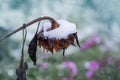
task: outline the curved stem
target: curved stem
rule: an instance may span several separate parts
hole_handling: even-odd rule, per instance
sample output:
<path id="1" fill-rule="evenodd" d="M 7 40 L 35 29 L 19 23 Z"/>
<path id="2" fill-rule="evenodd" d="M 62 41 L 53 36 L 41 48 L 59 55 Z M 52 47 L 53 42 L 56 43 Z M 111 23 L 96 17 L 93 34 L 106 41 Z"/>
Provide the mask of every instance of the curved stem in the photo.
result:
<path id="1" fill-rule="evenodd" d="M 37 22 L 43 20 L 49 20 L 50 21 L 52 25 L 52 29 L 54 29 L 58 27 L 59 25 L 56 20 L 50 17 L 46 16 L 42 17 L 40 17 L 29 22 L 25 24 L 22 24 L 24 25 L 20 27 L 7 35 L 2 38 L 0 38 L 0 42 L 1 42 L 5 39 L 9 37 L 19 31 Z M 27 26 L 24 26 L 25 25 Z"/>
<path id="2" fill-rule="evenodd" d="M 23 40 L 21 53 L 21 57 L 20 66 L 23 66 L 24 62 L 24 47 L 27 34 L 27 30 L 25 29 L 23 29 Z"/>

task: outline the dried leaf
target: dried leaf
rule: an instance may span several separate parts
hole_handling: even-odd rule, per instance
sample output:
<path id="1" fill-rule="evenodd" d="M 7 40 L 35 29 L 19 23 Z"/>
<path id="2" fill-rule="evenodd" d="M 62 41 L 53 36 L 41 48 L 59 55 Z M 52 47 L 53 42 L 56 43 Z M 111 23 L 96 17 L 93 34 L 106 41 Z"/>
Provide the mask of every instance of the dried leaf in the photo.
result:
<path id="1" fill-rule="evenodd" d="M 29 45 L 28 51 L 29 55 L 29 56 L 33 62 L 35 66 L 36 64 L 36 57 L 37 45 L 37 34 L 35 34 Z"/>

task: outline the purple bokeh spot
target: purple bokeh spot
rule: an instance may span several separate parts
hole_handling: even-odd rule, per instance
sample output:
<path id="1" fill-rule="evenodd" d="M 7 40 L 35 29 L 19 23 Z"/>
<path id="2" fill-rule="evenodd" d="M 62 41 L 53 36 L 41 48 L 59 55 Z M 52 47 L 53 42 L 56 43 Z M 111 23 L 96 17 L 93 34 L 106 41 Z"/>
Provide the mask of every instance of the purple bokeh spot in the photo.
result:
<path id="1" fill-rule="evenodd" d="M 77 75 L 78 71 L 76 64 L 72 61 L 65 61 L 64 63 L 65 67 L 71 70 L 71 76 L 73 76 Z"/>

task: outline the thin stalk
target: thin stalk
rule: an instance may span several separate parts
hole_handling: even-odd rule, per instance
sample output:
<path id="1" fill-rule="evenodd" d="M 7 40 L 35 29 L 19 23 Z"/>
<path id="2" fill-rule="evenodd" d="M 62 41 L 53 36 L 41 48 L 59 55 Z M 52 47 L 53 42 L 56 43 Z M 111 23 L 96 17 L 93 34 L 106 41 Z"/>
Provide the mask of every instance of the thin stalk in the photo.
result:
<path id="1" fill-rule="evenodd" d="M 56 20 L 50 17 L 46 16 L 42 17 L 40 17 L 33 20 L 25 24 L 22 24 L 27 26 L 21 26 L 17 29 L 5 36 L 1 38 L 0 37 L 0 42 L 1 42 L 5 39 L 9 37 L 19 31 L 26 28 L 27 27 L 39 21 L 44 20 L 49 20 L 50 21 L 52 25 L 52 29 L 54 29 L 58 27 L 59 25 Z"/>
<path id="2" fill-rule="evenodd" d="M 27 30 L 25 29 L 23 29 L 23 41 L 21 53 L 21 61 L 20 66 L 23 66 L 24 64 L 24 47 L 27 34 Z"/>

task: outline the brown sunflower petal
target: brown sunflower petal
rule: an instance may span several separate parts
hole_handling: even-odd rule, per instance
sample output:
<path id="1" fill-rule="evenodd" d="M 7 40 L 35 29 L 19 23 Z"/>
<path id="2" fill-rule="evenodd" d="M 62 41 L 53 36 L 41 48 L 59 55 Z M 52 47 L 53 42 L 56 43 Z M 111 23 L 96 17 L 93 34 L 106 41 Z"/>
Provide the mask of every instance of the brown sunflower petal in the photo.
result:
<path id="1" fill-rule="evenodd" d="M 79 47 L 80 49 L 81 47 L 79 43 L 77 34 L 76 32 L 75 36 L 77 44 Z"/>

